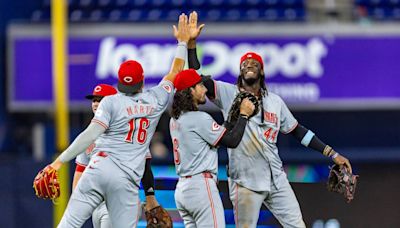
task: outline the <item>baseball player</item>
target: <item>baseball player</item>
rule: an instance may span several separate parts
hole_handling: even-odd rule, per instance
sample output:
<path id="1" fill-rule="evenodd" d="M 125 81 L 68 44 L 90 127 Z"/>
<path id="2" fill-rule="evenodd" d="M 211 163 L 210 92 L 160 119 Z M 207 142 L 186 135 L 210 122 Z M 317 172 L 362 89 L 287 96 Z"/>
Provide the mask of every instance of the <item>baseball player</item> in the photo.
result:
<path id="1" fill-rule="evenodd" d="M 148 150 L 146 157 L 146 161 L 144 174 L 142 179 L 142 183 L 145 191 L 146 201 L 146 207 L 152 207 L 147 209 L 149 210 L 159 205 L 154 196 L 154 177 L 151 168 L 151 155 Z M 113 95 L 117 93 L 116 89 L 110 85 L 106 84 L 99 84 L 93 89 L 93 93 L 85 97 L 92 101 L 92 109 L 93 113 L 95 113 L 102 98 L 106 96 Z M 95 146 L 95 143 L 94 143 L 86 149 L 85 153 L 82 153 L 77 156 L 75 161 L 76 167 L 73 180 L 73 188 L 74 190 L 83 172 L 90 161 L 91 153 Z M 92 221 L 94 228 L 112 228 L 111 224 L 106 206 L 104 200 L 93 212 L 92 217 Z"/>
<path id="2" fill-rule="evenodd" d="M 222 145 L 233 148 L 237 146 L 242 138 L 246 124 L 255 107 L 247 98 L 241 103 L 240 111 L 241 115 L 234 128 L 228 132 L 225 127 L 217 124 L 209 114 L 198 110 L 198 106 L 206 102 L 205 94 L 207 90 L 202 83 L 202 79 L 194 69 L 181 71 L 177 76 L 174 83 L 176 90 L 174 97 L 172 112 L 172 117 L 170 121 L 170 131 L 173 144 L 174 160 L 179 180 L 176 187 L 175 194 L 175 201 L 180 215 L 184 221 L 185 227 L 225 227 L 224 210 L 217 186 L 217 177 L 218 163 L 217 146 Z"/>
<path id="3" fill-rule="evenodd" d="M 165 110 L 174 90 L 173 82 L 177 73 L 183 69 L 187 52 L 187 43 L 189 39 L 188 26 L 188 20 L 186 14 L 180 14 L 178 28 L 174 27 L 174 34 L 178 42 L 176 54 L 170 71 L 158 85 L 142 93 L 144 77 L 142 66 L 137 61 L 129 60 L 121 64 L 118 73 L 118 89 L 120 93 L 103 98 L 90 124 L 74 141 L 50 166 L 57 170 L 66 162 L 74 158 L 96 140 L 96 145 L 91 160 L 72 194 L 65 212 L 58 227 L 64 228 L 79 227 L 89 218 L 95 208 L 99 206 L 101 202 L 105 201 L 113 227 L 124 228 L 136 227 L 140 210 L 138 193 L 139 183 L 144 171 L 146 153 L 160 117 Z"/>
<path id="4" fill-rule="evenodd" d="M 284 227 L 305 227 L 298 202 L 285 174 L 276 144 L 279 132 L 292 135 L 304 146 L 312 148 L 333 159 L 336 164 L 343 165 L 351 172 L 351 166 L 349 160 L 335 151 L 323 142 L 310 130 L 298 123 L 282 99 L 277 95 L 267 90 L 265 83 L 264 65 L 261 56 L 253 52 L 248 52 L 240 58 L 240 73 L 236 85 L 210 79 L 205 80 L 204 84 L 208 90 L 207 95 L 221 110 L 226 121 L 229 110 L 236 95 L 240 91 L 249 91 L 258 97 L 260 105 L 260 112 L 250 120 L 246 126 L 243 138 L 236 149 L 228 149 L 229 161 L 228 180 L 231 201 L 234 207 L 235 222 L 238 227 L 256 227 L 262 203 L 267 207 Z M 189 50 L 189 67 L 198 69 L 199 65 L 195 49 L 196 45 L 195 38 L 192 38 L 188 45 L 193 50 Z"/>

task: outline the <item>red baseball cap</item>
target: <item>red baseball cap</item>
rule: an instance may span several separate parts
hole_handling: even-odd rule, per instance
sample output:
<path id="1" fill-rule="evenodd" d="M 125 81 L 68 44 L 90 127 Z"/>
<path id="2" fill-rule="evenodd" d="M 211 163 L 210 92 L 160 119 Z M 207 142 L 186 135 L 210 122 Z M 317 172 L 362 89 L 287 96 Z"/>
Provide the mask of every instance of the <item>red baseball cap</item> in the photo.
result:
<path id="1" fill-rule="evenodd" d="M 118 73 L 118 89 L 120 92 L 127 93 L 135 93 L 142 88 L 143 85 L 144 75 L 143 69 L 140 63 L 136 61 L 132 60 L 127 60 L 121 64 Z"/>
<path id="2" fill-rule="evenodd" d="M 177 91 L 181 91 L 185 89 L 189 88 L 197 84 L 202 81 L 202 77 L 193 69 L 187 69 L 189 70 L 184 70 L 177 74 L 177 75 L 174 81 L 174 85 L 177 90 Z"/>
<path id="3" fill-rule="evenodd" d="M 240 65 L 247 59 L 253 59 L 259 62 L 261 66 L 262 70 L 264 65 L 263 62 L 262 57 L 256 53 L 252 52 L 248 52 L 246 53 L 241 57 L 240 61 Z"/>
<path id="4" fill-rule="evenodd" d="M 117 93 L 117 91 L 113 86 L 106 84 L 98 84 L 93 90 L 92 94 L 86 96 L 84 97 L 91 100 L 95 97 L 103 97 L 115 94 Z"/>

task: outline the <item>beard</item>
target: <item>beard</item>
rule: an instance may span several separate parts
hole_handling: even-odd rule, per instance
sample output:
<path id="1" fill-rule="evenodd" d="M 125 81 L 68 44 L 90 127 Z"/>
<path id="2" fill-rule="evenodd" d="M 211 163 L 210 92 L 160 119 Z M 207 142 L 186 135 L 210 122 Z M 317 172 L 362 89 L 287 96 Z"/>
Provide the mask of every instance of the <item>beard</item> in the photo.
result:
<path id="1" fill-rule="evenodd" d="M 259 81 L 259 77 L 255 78 L 247 78 L 243 77 L 243 81 L 244 81 L 246 85 L 251 86 L 252 86 L 258 82 Z"/>

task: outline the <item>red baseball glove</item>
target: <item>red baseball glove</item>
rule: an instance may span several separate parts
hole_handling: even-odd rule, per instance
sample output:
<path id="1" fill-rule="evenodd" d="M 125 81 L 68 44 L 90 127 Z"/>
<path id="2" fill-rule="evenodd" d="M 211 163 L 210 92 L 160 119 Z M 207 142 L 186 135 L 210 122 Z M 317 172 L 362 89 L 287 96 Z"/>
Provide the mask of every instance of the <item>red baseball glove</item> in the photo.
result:
<path id="1" fill-rule="evenodd" d="M 33 182 L 33 187 L 35 191 L 36 197 L 46 199 L 50 199 L 54 200 L 60 196 L 60 189 L 57 170 L 56 170 L 49 165 L 42 170 L 38 173 Z"/>

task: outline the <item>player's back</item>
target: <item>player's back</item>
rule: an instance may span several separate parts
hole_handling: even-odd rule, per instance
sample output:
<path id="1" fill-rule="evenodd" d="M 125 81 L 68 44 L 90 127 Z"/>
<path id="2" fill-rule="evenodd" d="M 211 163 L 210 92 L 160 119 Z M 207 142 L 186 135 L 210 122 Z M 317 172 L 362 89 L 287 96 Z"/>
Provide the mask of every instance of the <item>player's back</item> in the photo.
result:
<path id="1" fill-rule="evenodd" d="M 101 151 L 105 152 L 111 156 L 112 160 L 118 164 L 121 168 L 126 169 L 130 173 L 134 172 L 135 176 L 143 174 L 144 162 L 148 147 L 161 115 L 166 109 L 171 91 L 171 88 L 167 89 L 163 88 L 169 83 L 160 83 L 160 85 L 153 88 L 146 92 L 129 95 L 119 93 L 115 95 L 105 97 L 101 102 L 99 107 L 92 121 L 101 125 L 107 129 L 96 141 L 96 145 L 94 153 Z"/>
<path id="2" fill-rule="evenodd" d="M 181 176 L 185 176 L 194 175 L 205 171 L 209 171 L 213 173 L 217 173 L 218 161 L 217 149 L 215 145 L 218 140 L 225 130 L 215 123 L 215 122 L 209 114 L 199 111 L 191 111 L 183 113 L 177 120 L 171 117 L 170 124 L 170 131 L 174 146 L 174 157 L 177 174 Z"/>

